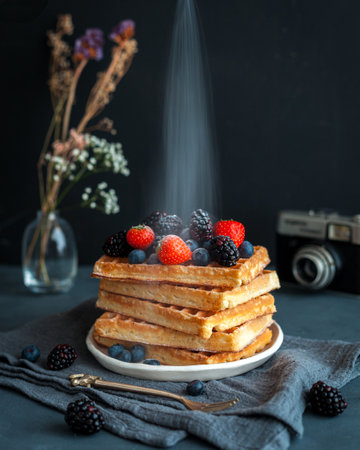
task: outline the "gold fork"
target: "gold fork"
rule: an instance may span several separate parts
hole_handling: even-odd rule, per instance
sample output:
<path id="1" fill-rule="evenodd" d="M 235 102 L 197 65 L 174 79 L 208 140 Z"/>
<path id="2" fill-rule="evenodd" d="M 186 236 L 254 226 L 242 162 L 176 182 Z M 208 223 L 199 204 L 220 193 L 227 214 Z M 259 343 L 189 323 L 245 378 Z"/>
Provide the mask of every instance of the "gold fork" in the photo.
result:
<path id="1" fill-rule="evenodd" d="M 234 405 L 238 401 L 238 397 L 229 401 L 213 403 L 204 403 L 192 401 L 182 396 L 165 391 L 121 383 L 102 380 L 100 377 L 86 374 L 73 374 L 69 376 L 72 386 L 94 387 L 107 388 L 123 391 L 141 393 L 165 397 L 177 400 L 184 404 L 189 410 L 197 410 L 205 412 L 215 412 L 224 410 Z"/>

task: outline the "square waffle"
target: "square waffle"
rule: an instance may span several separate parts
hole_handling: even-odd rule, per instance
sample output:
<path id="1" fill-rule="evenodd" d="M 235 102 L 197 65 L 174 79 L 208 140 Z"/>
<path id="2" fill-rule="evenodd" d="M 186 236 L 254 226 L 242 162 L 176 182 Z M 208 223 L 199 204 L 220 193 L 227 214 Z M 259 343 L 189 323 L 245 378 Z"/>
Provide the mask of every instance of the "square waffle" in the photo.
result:
<path id="1" fill-rule="evenodd" d="M 116 258 L 104 255 L 95 263 L 92 276 L 98 278 L 103 278 L 113 280 L 127 280 L 152 281 L 174 283 L 184 285 L 197 285 L 219 287 L 227 287 L 234 288 L 248 283 L 256 277 L 270 262 L 269 256 L 266 248 L 257 245 L 254 249 L 254 253 L 249 259 L 240 259 L 234 267 L 223 267 L 213 262 L 206 266 L 196 266 L 189 263 L 182 265 L 166 265 L 158 264 L 154 265 L 142 264 L 129 264 L 125 258 Z"/>
<path id="2" fill-rule="evenodd" d="M 265 331 L 255 338 L 255 340 L 239 352 L 225 352 L 213 353 L 201 351 L 193 351 L 185 349 L 146 344 L 140 344 L 145 347 L 146 353 L 146 358 L 151 359 L 157 359 L 161 364 L 174 365 L 214 364 L 234 361 L 253 356 L 256 353 L 263 350 L 271 341 L 272 337 L 272 330 L 266 327 Z M 94 336 L 95 341 L 99 344 L 106 347 L 110 347 L 115 344 L 120 344 L 129 349 L 136 343 L 127 341 L 100 336 L 95 331 Z"/>
<path id="3" fill-rule="evenodd" d="M 279 279 L 275 271 L 264 270 L 258 276 L 248 283 L 236 288 L 231 289 L 223 288 L 206 288 L 206 286 L 181 286 L 167 283 L 134 281 L 126 280 L 117 281 L 106 279 L 101 279 L 100 284 L 100 290 L 122 295 L 155 301 L 163 303 L 192 308 L 205 311 L 217 311 L 232 308 L 280 287 Z"/>
<path id="4" fill-rule="evenodd" d="M 266 294 L 248 301 L 233 308 L 224 310 L 216 313 L 151 301 L 134 298 L 111 293 L 100 289 L 98 299 L 96 306 L 101 309 L 142 320 L 186 333 L 197 335 L 205 339 L 210 339 L 214 329 L 220 332 L 242 324 L 259 316 L 275 313 L 276 309 L 274 305 L 274 298 L 271 294 Z"/>
<path id="5" fill-rule="evenodd" d="M 193 335 L 170 329 L 162 326 L 149 323 L 142 320 L 132 318 L 115 313 L 110 312 L 106 312 L 96 320 L 94 326 L 94 331 L 98 336 L 103 337 L 147 344 L 158 345 L 204 351 L 215 352 L 238 352 L 248 345 L 272 323 L 272 314 L 268 314 L 249 321 L 241 325 L 225 331 L 214 331 L 209 339 L 204 339 L 198 336 Z"/>

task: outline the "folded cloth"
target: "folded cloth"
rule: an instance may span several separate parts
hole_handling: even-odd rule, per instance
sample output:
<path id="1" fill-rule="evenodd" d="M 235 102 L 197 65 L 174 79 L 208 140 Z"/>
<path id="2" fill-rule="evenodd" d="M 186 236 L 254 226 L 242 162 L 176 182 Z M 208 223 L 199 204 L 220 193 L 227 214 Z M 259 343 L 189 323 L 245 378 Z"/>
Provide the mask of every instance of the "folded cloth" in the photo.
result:
<path id="1" fill-rule="evenodd" d="M 99 313 L 95 308 L 95 300 L 88 300 L 70 311 L 41 319 L 9 332 L 0 332 L 0 385 L 12 388 L 37 401 L 64 412 L 69 402 L 85 396 L 95 401 L 104 414 L 107 430 L 124 438 L 138 440 L 148 445 L 164 447 L 172 446 L 189 435 L 194 435 L 222 449 L 287 449 L 292 436 L 303 434 L 302 415 L 306 406 L 306 393 L 314 382 L 322 380 L 336 387 L 342 386 L 360 374 L 360 343 L 351 343 L 339 341 L 320 341 L 286 336 L 280 350 L 264 365 L 240 376 L 207 382 L 204 394 L 195 399 L 207 402 L 225 401 L 239 396 L 239 403 L 227 410 L 212 414 L 188 410 L 180 403 L 171 399 L 132 393 L 71 386 L 67 376 L 72 373 L 85 373 L 99 375 L 104 379 L 165 390 L 184 396 L 186 383 L 162 382 L 140 380 L 115 374 L 101 367 L 87 349 L 85 343 L 87 333 Z M 74 346 L 80 356 L 72 366 L 61 371 L 51 371 L 45 368 L 47 355 L 57 343 L 66 343 Z M 41 357 L 35 364 L 20 358 L 22 349 L 31 343 L 40 347 Z"/>

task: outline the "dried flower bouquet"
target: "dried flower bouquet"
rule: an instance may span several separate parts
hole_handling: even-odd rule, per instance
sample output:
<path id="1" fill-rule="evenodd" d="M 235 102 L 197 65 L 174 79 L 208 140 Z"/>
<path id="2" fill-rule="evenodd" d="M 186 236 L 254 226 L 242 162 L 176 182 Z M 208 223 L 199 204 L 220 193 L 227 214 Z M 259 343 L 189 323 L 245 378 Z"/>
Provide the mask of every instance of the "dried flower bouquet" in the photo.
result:
<path id="1" fill-rule="evenodd" d="M 68 193 L 78 181 L 92 174 L 107 171 L 128 176 L 129 170 L 120 143 L 113 143 L 90 134 L 97 130 L 116 134 L 113 125 L 113 121 L 106 117 L 101 119 L 97 123 L 89 125 L 90 121 L 100 114 L 110 101 L 117 85 L 127 72 L 137 51 L 137 42 L 134 38 L 135 24 L 130 20 L 121 21 L 108 36 L 114 44 L 112 49 L 111 60 L 105 71 L 99 73 L 87 100 L 82 118 L 76 127 L 70 128 L 71 113 L 75 102 L 76 90 L 83 71 L 91 60 L 100 61 L 103 56 L 104 37 L 102 30 L 95 28 L 86 30 L 85 35 L 76 40 L 73 52 L 63 37 L 73 35 L 72 16 L 67 14 L 58 16 L 56 31 L 48 31 L 48 40 L 51 51 L 49 86 L 53 111 L 53 116 L 42 147 L 37 166 L 41 207 L 43 219 L 35 231 L 27 252 L 25 265 L 31 260 L 36 244 L 40 242 L 40 249 L 37 276 L 39 280 L 49 281 L 45 261 L 46 249 L 49 238 L 49 226 L 45 218 L 58 209 Z M 95 189 L 85 188 L 79 206 L 96 209 L 107 214 L 119 212 L 118 199 L 114 190 L 109 188 L 106 182 L 101 182 Z"/>

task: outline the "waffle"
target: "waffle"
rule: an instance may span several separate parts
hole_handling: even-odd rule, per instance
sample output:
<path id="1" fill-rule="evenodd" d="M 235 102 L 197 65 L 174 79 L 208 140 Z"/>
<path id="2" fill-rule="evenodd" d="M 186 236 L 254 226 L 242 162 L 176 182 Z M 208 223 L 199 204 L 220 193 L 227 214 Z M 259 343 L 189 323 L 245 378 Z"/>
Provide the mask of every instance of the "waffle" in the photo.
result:
<path id="1" fill-rule="evenodd" d="M 116 258 L 104 255 L 96 262 L 93 271 L 92 276 L 96 278 L 102 278 L 114 280 L 122 280 L 127 279 L 143 281 L 152 281 L 174 283 L 184 285 L 198 285 L 218 287 L 227 287 L 234 288 L 248 283 L 256 277 L 270 262 L 269 256 L 266 248 L 257 245 L 254 249 L 254 253 L 249 259 L 240 259 L 234 267 L 223 267 L 213 262 L 206 266 L 196 266 L 189 263 L 182 265 L 166 265 L 158 264 L 154 265 L 142 264 L 129 264 L 125 258 Z"/>
<path id="2" fill-rule="evenodd" d="M 146 283 L 139 281 L 130 281 L 126 280 L 118 281 L 103 279 L 100 282 L 100 289 L 108 292 L 165 303 L 170 303 L 174 305 L 188 307 L 206 311 L 217 311 L 232 308 L 253 298 L 257 297 L 280 287 L 278 276 L 275 271 L 265 270 L 249 283 L 233 289 L 209 288 L 202 286 L 193 287 L 154 282 Z"/>
<path id="3" fill-rule="evenodd" d="M 192 335 L 136 319 L 110 312 L 106 312 L 96 320 L 93 328 L 98 336 L 148 344 L 170 346 L 168 347 L 186 348 L 192 350 L 197 350 L 213 352 L 238 352 L 248 345 L 272 323 L 272 315 L 270 314 L 259 317 L 243 324 L 225 331 L 217 331 L 213 332 L 210 338 L 206 340 L 198 336 Z"/>
<path id="4" fill-rule="evenodd" d="M 146 344 L 142 344 L 146 350 L 146 358 L 157 359 L 161 364 L 174 365 L 214 364 L 234 361 L 250 357 L 262 350 L 271 342 L 272 334 L 271 329 L 266 328 L 264 332 L 258 336 L 255 340 L 242 350 L 238 352 L 225 352 L 213 353 L 198 351 L 193 351 L 184 349 Z M 136 343 L 127 341 L 109 338 L 100 336 L 94 332 L 94 338 L 97 343 L 106 347 L 110 347 L 115 344 L 120 344 L 129 349 Z"/>
<path id="5" fill-rule="evenodd" d="M 274 297 L 269 294 L 253 299 L 236 307 L 215 313 L 161 303 L 124 296 L 107 292 L 100 289 L 98 299 L 96 306 L 104 310 L 109 311 L 142 320 L 186 333 L 197 335 L 205 339 L 210 338 L 214 328 L 219 331 L 226 330 L 244 323 L 257 317 L 267 314 L 273 314 L 276 310 L 274 304 Z"/>

